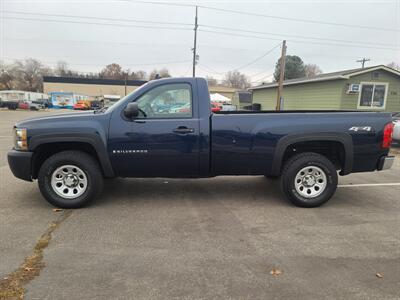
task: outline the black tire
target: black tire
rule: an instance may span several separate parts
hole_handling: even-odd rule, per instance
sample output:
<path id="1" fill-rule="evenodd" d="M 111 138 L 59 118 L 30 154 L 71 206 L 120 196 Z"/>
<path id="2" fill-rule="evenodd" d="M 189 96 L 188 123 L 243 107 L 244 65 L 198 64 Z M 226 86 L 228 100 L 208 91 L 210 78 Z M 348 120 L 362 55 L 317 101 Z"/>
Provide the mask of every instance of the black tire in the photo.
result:
<path id="1" fill-rule="evenodd" d="M 338 181 L 338 177 L 336 169 L 332 162 L 324 156 L 316 153 L 308 152 L 296 155 L 291 158 L 285 163 L 281 176 L 281 189 L 284 195 L 296 206 L 309 208 L 313 207 L 317 207 L 328 201 L 332 197 L 336 190 Z M 296 191 L 295 182 L 296 177 L 301 170 L 307 167 L 316 167 L 323 171 L 326 178 L 326 185 L 324 190 L 320 194 L 310 198 L 302 196 L 301 191 Z"/>
<path id="2" fill-rule="evenodd" d="M 80 208 L 89 204 L 94 198 L 100 194 L 103 188 L 103 175 L 97 160 L 87 153 L 80 151 L 64 151 L 53 155 L 44 162 L 39 170 L 38 179 L 39 188 L 42 194 L 49 203 L 57 207 L 69 209 L 70 208 Z M 52 173 L 58 168 L 65 165 L 72 165 L 81 169 L 87 177 L 87 186 L 85 191 L 78 197 L 72 199 L 68 199 L 60 196 L 56 193 L 51 184 Z"/>

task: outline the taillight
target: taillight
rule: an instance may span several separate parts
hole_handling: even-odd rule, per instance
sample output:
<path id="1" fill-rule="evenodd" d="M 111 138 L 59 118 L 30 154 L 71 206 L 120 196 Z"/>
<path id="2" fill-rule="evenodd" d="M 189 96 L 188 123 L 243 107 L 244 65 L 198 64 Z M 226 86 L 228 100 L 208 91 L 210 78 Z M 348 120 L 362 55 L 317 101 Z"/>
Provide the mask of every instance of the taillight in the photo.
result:
<path id="1" fill-rule="evenodd" d="M 390 148 L 392 142 L 392 138 L 394 126 L 392 122 L 386 124 L 383 131 L 383 135 L 382 148 Z"/>

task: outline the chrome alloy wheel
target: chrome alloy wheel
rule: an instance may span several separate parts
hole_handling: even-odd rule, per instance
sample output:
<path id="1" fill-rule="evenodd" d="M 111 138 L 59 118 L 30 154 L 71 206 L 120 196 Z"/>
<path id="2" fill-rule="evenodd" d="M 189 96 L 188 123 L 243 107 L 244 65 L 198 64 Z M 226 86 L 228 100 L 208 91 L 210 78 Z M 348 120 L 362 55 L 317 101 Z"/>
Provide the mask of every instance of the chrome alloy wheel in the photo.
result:
<path id="1" fill-rule="evenodd" d="M 314 198 L 318 196 L 323 193 L 327 186 L 327 178 L 325 172 L 321 168 L 314 166 L 309 166 L 301 169 L 297 174 L 295 178 L 295 188 L 298 193 L 303 197 L 308 198 Z"/>
<path id="2" fill-rule="evenodd" d="M 51 177 L 51 186 L 54 192 L 58 195 L 63 198 L 70 199 L 74 199 L 82 195 L 87 189 L 88 182 L 86 174 L 82 170 L 76 166 L 72 165 L 63 165 L 54 171 Z"/>

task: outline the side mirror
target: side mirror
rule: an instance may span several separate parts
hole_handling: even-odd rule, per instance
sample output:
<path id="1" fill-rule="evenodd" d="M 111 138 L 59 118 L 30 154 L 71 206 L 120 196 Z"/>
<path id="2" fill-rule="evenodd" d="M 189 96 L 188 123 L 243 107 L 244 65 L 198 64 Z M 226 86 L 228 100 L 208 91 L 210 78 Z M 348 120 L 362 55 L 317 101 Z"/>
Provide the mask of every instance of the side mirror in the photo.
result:
<path id="1" fill-rule="evenodd" d="M 135 102 L 130 102 L 124 110 L 124 116 L 129 119 L 131 119 L 138 116 L 139 115 L 139 111 L 138 104 Z"/>

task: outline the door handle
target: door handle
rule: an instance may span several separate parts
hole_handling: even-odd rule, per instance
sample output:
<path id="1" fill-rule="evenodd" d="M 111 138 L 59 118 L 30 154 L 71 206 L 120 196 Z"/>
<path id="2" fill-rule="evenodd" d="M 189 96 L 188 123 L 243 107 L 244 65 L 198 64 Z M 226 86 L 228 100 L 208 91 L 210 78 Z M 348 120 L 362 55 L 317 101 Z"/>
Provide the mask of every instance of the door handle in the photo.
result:
<path id="1" fill-rule="evenodd" d="M 182 134 L 193 133 L 194 131 L 194 129 L 192 128 L 188 128 L 184 126 L 181 126 L 173 130 L 174 133 Z"/>

